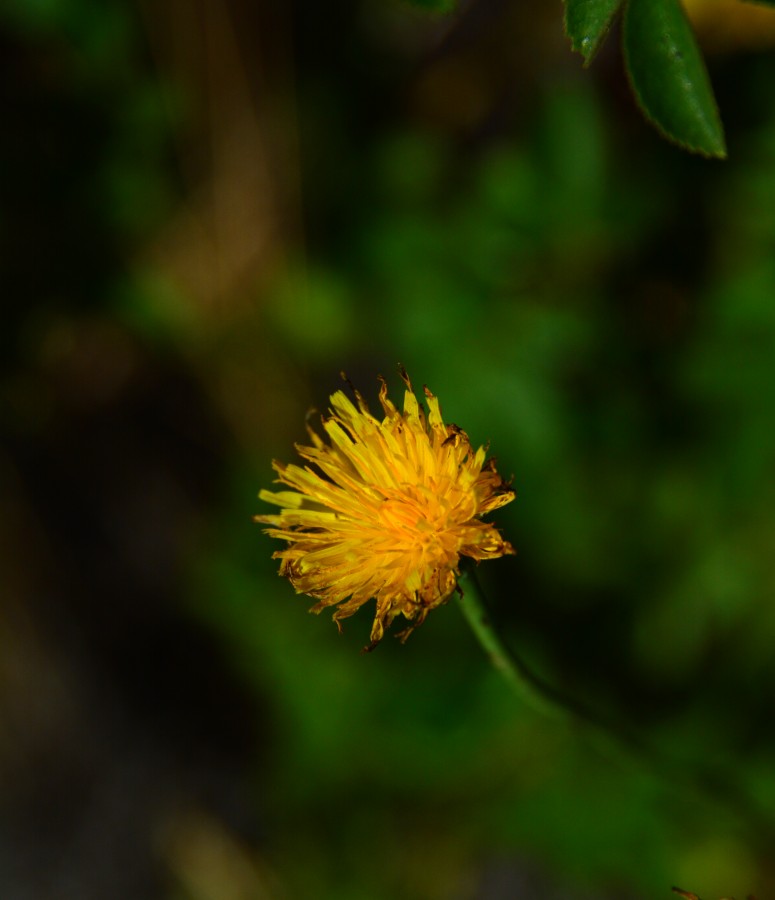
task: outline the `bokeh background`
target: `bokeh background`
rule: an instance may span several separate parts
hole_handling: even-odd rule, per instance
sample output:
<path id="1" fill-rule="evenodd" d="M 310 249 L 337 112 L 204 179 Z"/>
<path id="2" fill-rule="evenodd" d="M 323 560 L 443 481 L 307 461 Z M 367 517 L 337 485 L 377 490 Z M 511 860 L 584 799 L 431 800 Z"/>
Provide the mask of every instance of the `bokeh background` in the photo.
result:
<path id="1" fill-rule="evenodd" d="M 589 71 L 563 38 L 560 0 L 470 0 L 454 16 L 424 12 L 393 0 L 288 0 L 6 0 L 1 6 L 0 287 L 0 896 L 6 900 L 511 900 L 656 900 L 678 885 L 703 897 L 775 895 L 775 9 L 726 0 L 687 2 L 703 42 L 728 135 L 729 162 L 689 156 L 660 139 L 635 110 L 613 33 Z M 519 498 L 495 517 L 519 553 L 480 570 L 499 630 L 542 675 L 648 742 L 676 766 L 645 765 L 607 741 L 523 707 L 489 666 L 453 601 L 402 645 L 389 639 L 365 657 L 369 609 L 349 620 L 343 636 L 276 575 L 272 543 L 252 521 L 274 457 L 290 460 L 309 408 L 324 409 L 342 368 L 373 401 L 381 372 L 399 397 L 398 361 L 440 397 L 446 418 L 492 449 Z"/>

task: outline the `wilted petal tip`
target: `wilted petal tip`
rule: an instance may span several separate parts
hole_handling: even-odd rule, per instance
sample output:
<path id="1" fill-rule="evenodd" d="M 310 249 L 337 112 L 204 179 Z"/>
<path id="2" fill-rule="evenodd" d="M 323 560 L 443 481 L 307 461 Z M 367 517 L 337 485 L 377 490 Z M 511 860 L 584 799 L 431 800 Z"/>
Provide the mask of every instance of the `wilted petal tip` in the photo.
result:
<path id="1" fill-rule="evenodd" d="M 398 365 L 406 390 L 403 413 L 389 400 L 386 380 L 379 375 L 379 397 L 385 417 L 379 420 L 369 414 L 365 401 L 354 388 L 357 407 L 340 390 L 331 397 L 331 411 L 321 418 L 325 433 L 322 437 L 309 429 L 314 446 L 295 445 L 299 455 L 313 464 L 302 467 L 272 462 L 281 482 L 293 490 L 275 493 L 261 492 L 261 498 L 282 507 L 269 533 L 289 543 L 287 549 L 273 554 L 282 561 L 279 573 L 289 579 L 298 593 L 306 593 L 317 600 L 311 613 L 333 606 L 336 625 L 373 597 L 377 607 L 367 652 L 373 649 L 398 615 L 411 623 L 398 635 L 403 640 L 424 621 L 429 611 L 446 602 L 456 587 L 461 555 L 476 560 L 514 554 L 512 546 L 481 516 L 513 500 L 514 494 L 497 474 L 494 460 L 486 460 L 484 447 L 474 452 L 466 433 L 457 425 L 443 425 L 438 401 L 425 384 L 422 388 L 431 412 L 427 415 L 417 401 L 405 368 Z M 268 517 L 258 516 L 253 520 L 267 524 Z"/>

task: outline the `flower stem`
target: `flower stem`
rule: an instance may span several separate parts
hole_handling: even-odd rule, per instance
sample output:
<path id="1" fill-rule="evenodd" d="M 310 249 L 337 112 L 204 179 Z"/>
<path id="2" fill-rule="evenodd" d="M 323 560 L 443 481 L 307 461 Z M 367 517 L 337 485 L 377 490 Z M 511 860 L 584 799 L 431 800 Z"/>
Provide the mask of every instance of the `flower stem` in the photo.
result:
<path id="1" fill-rule="evenodd" d="M 493 627 L 485 605 L 484 597 L 473 566 L 464 566 L 459 585 L 459 602 L 464 615 L 495 669 L 500 673 L 519 697 L 535 709 L 543 713 L 566 716 L 567 712 L 565 705 L 559 703 L 552 689 L 530 670 L 523 660 L 509 651 Z"/>
<path id="2" fill-rule="evenodd" d="M 567 696 L 547 683 L 532 671 L 520 656 L 506 648 L 493 626 L 486 608 L 486 603 L 473 566 L 464 562 L 459 586 L 460 606 L 471 627 L 494 667 L 499 671 L 517 695 L 536 710 L 558 718 L 579 718 L 608 732 L 612 727 L 604 722 L 597 715 L 577 701 Z M 627 737 L 624 743 L 632 743 L 631 738 Z"/>
<path id="3" fill-rule="evenodd" d="M 473 564 L 464 561 L 458 589 L 462 611 L 491 662 L 519 697 L 538 711 L 568 720 L 587 727 L 598 738 L 602 738 L 609 754 L 624 751 L 626 756 L 672 783 L 736 812 L 752 827 L 753 833 L 770 841 L 775 839 L 775 815 L 738 783 L 713 766 L 709 767 L 665 755 L 659 748 L 636 736 L 627 729 L 553 687 L 533 672 L 520 656 L 507 648 L 491 623 L 483 593 L 476 577 Z"/>
<path id="4" fill-rule="evenodd" d="M 516 653 L 506 647 L 491 623 L 483 593 L 476 576 L 474 565 L 464 561 L 459 586 L 460 604 L 465 616 L 492 663 L 519 697 L 539 712 L 584 726 L 606 745 L 609 753 L 619 754 L 623 749 L 628 755 L 664 771 L 665 762 L 656 750 L 622 725 L 606 717 L 584 703 L 549 684 L 531 670 L 528 664 Z"/>

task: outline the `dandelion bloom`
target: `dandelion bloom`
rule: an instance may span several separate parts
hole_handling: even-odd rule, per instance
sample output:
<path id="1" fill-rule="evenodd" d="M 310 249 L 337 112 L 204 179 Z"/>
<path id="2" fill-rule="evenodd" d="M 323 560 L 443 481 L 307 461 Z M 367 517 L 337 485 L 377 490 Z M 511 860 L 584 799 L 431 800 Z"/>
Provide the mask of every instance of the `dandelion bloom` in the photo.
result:
<path id="1" fill-rule="evenodd" d="M 353 389 L 357 406 L 340 390 L 331 395 L 330 414 L 321 420 L 328 442 L 308 427 L 312 446 L 296 445 L 297 453 L 311 465 L 272 463 L 281 483 L 293 489 L 274 492 L 262 490 L 258 497 L 281 508 L 279 514 L 255 516 L 256 521 L 270 526 L 266 533 L 289 544 L 273 556 L 281 560 L 280 575 L 288 577 L 297 592 L 307 594 L 318 601 L 309 611 L 317 613 L 328 607 L 337 607 L 332 616 L 337 625 L 373 597 L 377 603 L 368 650 L 374 648 L 398 614 L 412 622 L 399 636 L 402 640 L 424 621 L 429 611 L 446 602 L 456 587 L 460 555 L 482 560 L 515 553 L 493 525 L 483 522 L 480 517 L 510 502 L 515 496 L 496 471 L 483 446 L 474 452 L 465 431 L 443 422 L 437 398 L 425 387 L 428 412 L 419 404 L 405 370 L 400 369 L 406 388 L 402 413 L 388 398 L 388 387 L 382 377 L 379 398 L 385 418 L 374 417 L 360 393 Z"/>

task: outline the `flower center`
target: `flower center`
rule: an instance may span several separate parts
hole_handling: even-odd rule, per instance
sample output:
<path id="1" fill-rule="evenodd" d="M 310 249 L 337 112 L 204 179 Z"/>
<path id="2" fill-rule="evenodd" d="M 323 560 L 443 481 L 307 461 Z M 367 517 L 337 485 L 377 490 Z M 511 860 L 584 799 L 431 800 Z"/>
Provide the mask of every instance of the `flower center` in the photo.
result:
<path id="1" fill-rule="evenodd" d="M 415 497 L 407 496 L 383 501 L 378 508 L 378 519 L 384 531 L 384 537 L 393 547 L 415 557 L 417 561 L 423 560 L 427 562 L 444 557 L 452 550 L 453 539 L 449 531 L 449 521 L 447 511 L 433 494 L 426 497 Z"/>

